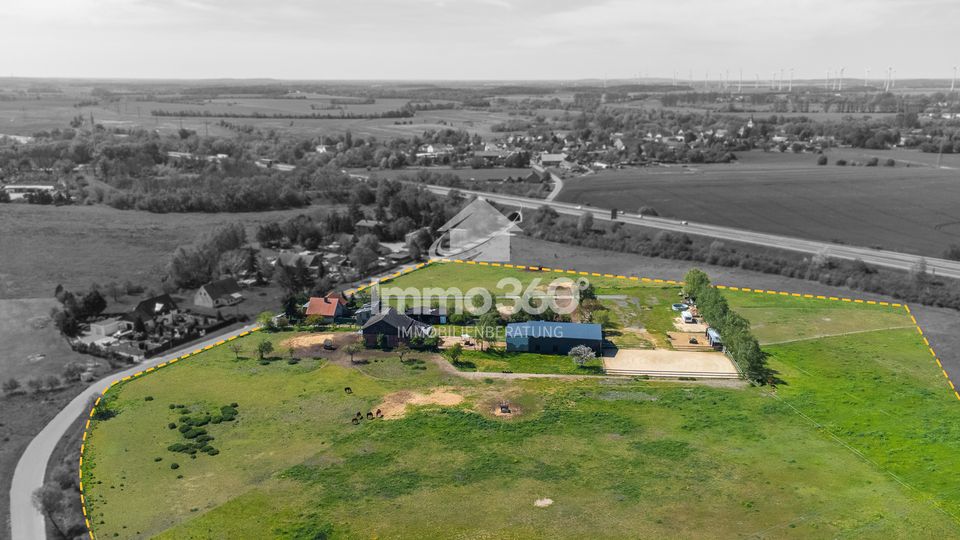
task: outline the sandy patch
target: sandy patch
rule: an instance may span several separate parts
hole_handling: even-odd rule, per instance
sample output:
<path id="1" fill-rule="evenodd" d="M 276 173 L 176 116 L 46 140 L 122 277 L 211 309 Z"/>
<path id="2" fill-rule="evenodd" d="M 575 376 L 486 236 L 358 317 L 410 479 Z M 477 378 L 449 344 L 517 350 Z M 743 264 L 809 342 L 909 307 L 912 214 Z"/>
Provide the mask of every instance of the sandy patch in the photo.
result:
<path id="1" fill-rule="evenodd" d="M 730 359 L 720 352 L 705 352 L 631 349 L 618 349 L 614 357 L 603 357 L 604 369 L 615 374 L 619 372 L 626 374 L 648 374 L 653 375 L 660 374 L 678 376 L 685 375 L 707 377 L 737 377 L 738 373 Z"/>
<path id="2" fill-rule="evenodd" d="M 549 498 L 539 498 L 534 501 L 534 506 L 539 508 L 543 508 L 548 507 L 553 504 L 553 500 Z"/>
<path id="3" fill-rule="evenodd" d="M 324 342 L 329 339 L 332 340 L 336 335 L 332 333 L 325 333 L 321 334 L 310 334 L 298 336 L 286 340 L 281 343 L 282 351 L 288 348 L 301 349 L 310 348 L 316 346 L 323 346 Z"/>
<path id="4" fill-rule="evenodd" d="M 448 388 L 435 388 L 428 394 L 406 391 L 395 392 L 385 396 L 383 402 L 375 408 L 380 409 L 386 419 L 402 418 L 406 414 L 408 405 L 431 405 L 452 406 L 460 404 L 464 397 Z"/>

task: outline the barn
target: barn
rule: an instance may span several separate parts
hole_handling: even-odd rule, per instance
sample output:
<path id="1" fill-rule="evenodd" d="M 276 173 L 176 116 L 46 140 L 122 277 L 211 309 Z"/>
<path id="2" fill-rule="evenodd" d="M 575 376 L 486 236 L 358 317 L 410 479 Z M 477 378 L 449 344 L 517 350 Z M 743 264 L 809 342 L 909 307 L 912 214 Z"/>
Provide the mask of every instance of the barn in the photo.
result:
<path id="1" fill-rule="evenodd" d="M 432 331 L 432 326 L 419 322 L 404 314 L 399 313 L 390 307 L 387 311 L 376 314 L 364 323 L 362 330 L 364 343 L 369 347 L 378 346 L 379 336 L 383 336 L 388 346 L 393 347 L 401 343 L 409 342 L 412 337 L 428 337 Z"/>
<path id="2" fill-rule="evenodd" d="M 580 345 L 584 345 L 592 349 L 597 355 L 601 355 L 602 343 L 602 329 L 600 324 L 589 324 L 542 321 L 529 321 L 508 324 L 506 328 L 506 343 L 508 352 L 528 352 L 546 354 L 567 354 L 573 348 Z"/>

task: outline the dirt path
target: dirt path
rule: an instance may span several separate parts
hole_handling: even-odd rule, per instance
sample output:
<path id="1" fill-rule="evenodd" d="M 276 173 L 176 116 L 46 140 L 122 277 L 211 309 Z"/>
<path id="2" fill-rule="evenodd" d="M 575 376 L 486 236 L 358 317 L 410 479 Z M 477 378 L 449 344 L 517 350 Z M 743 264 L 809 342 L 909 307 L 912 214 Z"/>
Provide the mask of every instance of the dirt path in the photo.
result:
<path id="1" fill-rule="evenodd" d="M 852 331 L 839 333 L 821 334 L 794 339 L 771 342 L 761 342 L 761 345 L 775 345 L 793 343 L 817 339 L 827 338 L 869 333 L 889 330 L 908 329 L 915 328 L 911 325 L 903 325 L 901 326 L 896 326 L 863 330 Z"/>
<path id="2" fill-rule="evenodd" d="M 513 373 L 489 372 L 468 372 L 458 370 L 442 357 L 431 356 L 430 360 L 434 362 L 442 373 L 466 379 L 475 380 L 491 379 L 516 380 L 546 378 L 552 379 L 571 380 L 595 379 L 618 380 L 628 380 L 633 377 L 613 375 L 583 375 L 561 374 Z M 678 383 L 700 385 L 722 388 L 744 388 L 749 384 L 745 381 L 737 379 L 707 379 L 685 380 L 666 378 L 649 379 L 654 382 Z"/>

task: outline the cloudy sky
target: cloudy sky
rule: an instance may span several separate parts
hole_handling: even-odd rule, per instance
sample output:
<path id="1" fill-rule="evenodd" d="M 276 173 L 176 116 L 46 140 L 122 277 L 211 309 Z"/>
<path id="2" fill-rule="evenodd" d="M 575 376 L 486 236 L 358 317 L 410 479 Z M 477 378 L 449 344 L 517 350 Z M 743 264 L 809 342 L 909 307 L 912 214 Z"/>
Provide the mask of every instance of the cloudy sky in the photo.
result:
<path id="1" fill-rule="evenodd" d="M 828 68 L 846 67 L 847 77 L 861 77 L 868 66 L 876 77 L 892 65 L 900 77 L 950 77 L 952 66 L 960 64 L 960 1 L 945 0 L 553 0 L 2 0 L 0 23 L 0 76 L 181 78 L 266 77 L 293 79 L 564 79 L 651 76 L 686 78 L 692 69 L 696 79 L 728 71 L 733 79 L 742 68 L 745 79 L 768 78 L 772 70 L 795 68 L 796 78 L 821 78 Z"/>

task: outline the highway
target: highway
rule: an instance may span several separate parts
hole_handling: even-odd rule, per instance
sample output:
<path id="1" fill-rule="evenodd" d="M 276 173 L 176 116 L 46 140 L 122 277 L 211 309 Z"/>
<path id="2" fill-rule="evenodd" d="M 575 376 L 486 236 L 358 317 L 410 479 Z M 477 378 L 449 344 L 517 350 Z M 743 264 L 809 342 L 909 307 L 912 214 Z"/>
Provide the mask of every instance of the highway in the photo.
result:
<path id="1" fill-rule="evenodd" d="M 931 258 L 891 251 L 866 248 L 757 232 L 720 226 L 690 222 L 667 218 L 646 216 L 630 213 L 619 213 L 616 221 L 649 228 L 678 232 L 811 254 L 823 254 L 832 258 L 852 260 L 859 259 L 870 265 L 910 271 L 922 258 L 926 261 L 927 271 L 935 275 L 960 279 L 960 261 Z M 595 220 L 611 221 L 611 210 L 555 201 L 458 189 L 464 195 L 475 195 L 499 204 L 524 209 L 536 209 L 547 205 L 562 215 L 578 216 L 588 212 L 593 214 Z M 454 188 L 422 184 L 417 184 L 436 194 L 445 195 Z"/>
<path id="2" fill-rule="evenodd" d="M 35 436 L 22 454 L 14 472 L 10 492 L 10 515 L 12 540 L 38 540 L 46 537 L 44 516 L 32 505 L 32 493 L 42 486 L 48 462 L 57 444 L 79 416 L 89 414 L 89 406 L 91 398 L 99 394 L 114 381 L 124 377 L 168 361 L 183 354 L 199 349 L 255 328 L 256 323 L 210 337 L 198 342 L 192 343 L 166 355 L 146 360 L 124 371 L 109 375 L 91 384 L 78 395 L 47 424 L 40 433 Z"/>

